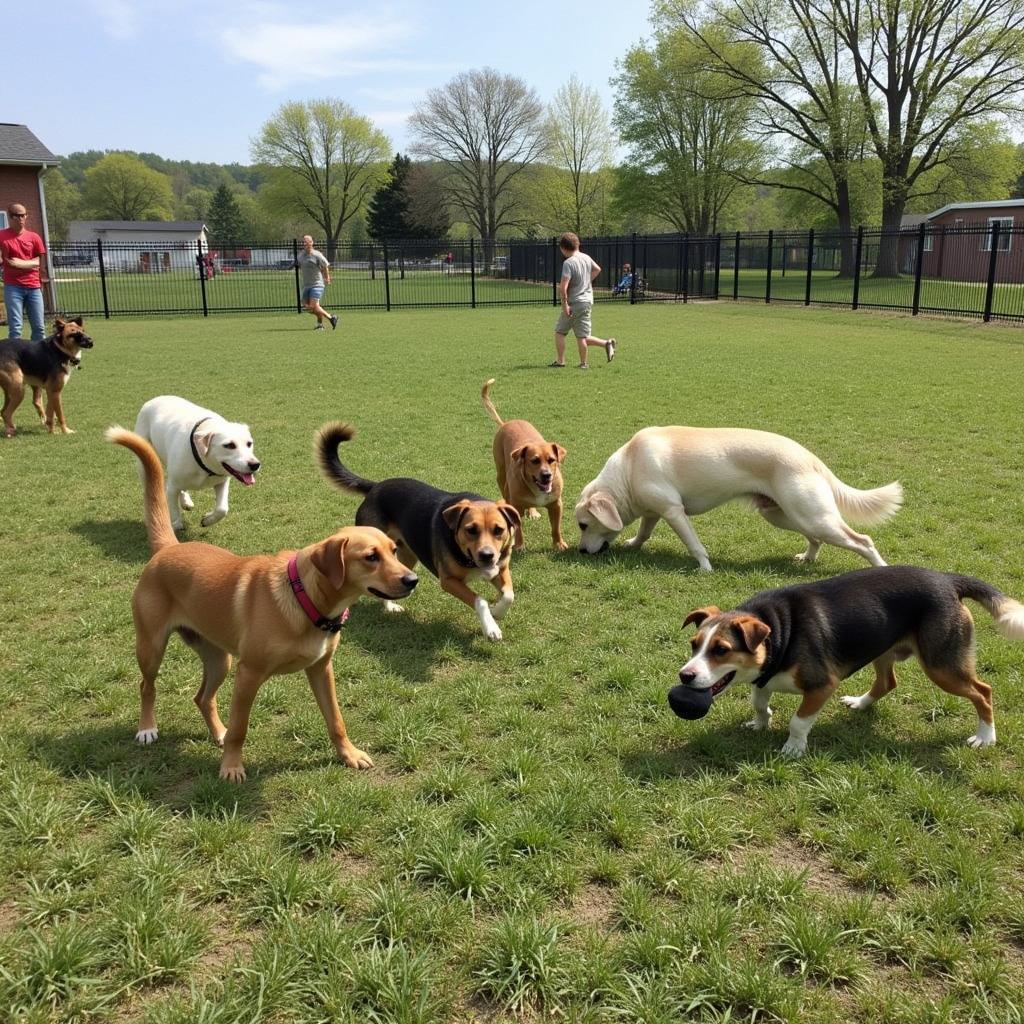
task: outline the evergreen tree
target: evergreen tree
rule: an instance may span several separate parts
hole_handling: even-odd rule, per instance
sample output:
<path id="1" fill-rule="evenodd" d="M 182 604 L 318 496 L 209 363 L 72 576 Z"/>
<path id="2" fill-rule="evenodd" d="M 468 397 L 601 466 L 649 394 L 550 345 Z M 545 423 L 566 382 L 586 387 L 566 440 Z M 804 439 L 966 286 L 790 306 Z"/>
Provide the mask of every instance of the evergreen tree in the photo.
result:
<path id="1" fill-rule="evenodd" d="M 207 220 L 211 239 L 220 244 L 242 241 L 245 233 L 243 216 L 234 195 L 226 185 L 221 184 L 214 193 L 209 209 Z"/>
<path id="2" fill-rule="evenodd" d="M 389 179 L 374 194 L 370 202 L 367 217 L 367 229 L 371 238 L 380 240 L 393 239 L 405 239 L 413 237 L 407 217 L 408 209 L 408 198 L 406 192 L 406 183 L 411 163 L 411 159 L 397 153 L 389 169 Z"/>

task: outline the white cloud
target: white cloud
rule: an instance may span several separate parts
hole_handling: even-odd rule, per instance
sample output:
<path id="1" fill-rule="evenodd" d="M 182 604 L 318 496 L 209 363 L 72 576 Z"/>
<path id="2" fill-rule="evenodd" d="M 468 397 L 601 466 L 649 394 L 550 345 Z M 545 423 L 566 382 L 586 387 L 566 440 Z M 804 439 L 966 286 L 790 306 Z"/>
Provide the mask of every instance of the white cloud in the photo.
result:
<path id="1" fill-rule="evenodd" d="M 328 79 L 380 72 L 434 71 L 437 64 L 403 57 L 401 52 L 414 35 L 413 25 L 407 18 L 376 11 L 372 19 L 356 23 L 351 16 L 304 24 L 295 11 L 280 13 L 262 4 L 252 10 L 253 20 L 246 19 L 245 30 L 221 29 L 219 42 L 232 58 L 257 66 L 261 85 L 275 90 L 311 79 Z"/>
<path id="2" fill-rule="evenodd" d="M 139 34 L 139 19 L 137 6 L 127 0 L 92 0 L 92 5 L 99 21 L 108 35 L 115 39 L 124 40 L 133 38 Z"/>
<path id="3" fill-rule="evenodd" d="M 407 110 L 389 110 L 369 112 L 365 116 L 378 127 L 392 127 L 399 126 L 404 127 L 413 111 L 409 109 Z"/>

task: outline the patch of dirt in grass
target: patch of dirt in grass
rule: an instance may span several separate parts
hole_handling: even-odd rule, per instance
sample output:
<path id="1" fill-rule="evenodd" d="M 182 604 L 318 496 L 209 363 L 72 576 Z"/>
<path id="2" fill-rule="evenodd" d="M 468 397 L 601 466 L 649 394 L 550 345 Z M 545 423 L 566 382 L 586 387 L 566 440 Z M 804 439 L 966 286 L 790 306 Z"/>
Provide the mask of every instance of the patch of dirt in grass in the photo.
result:
<path id="1" fill-rule="evenodd" d="M 202 976 L 199 980 L 206 980 L 235 959 L 236 955 L 243 955 L 255 945 L 261 934 L 259 930 L 239 931 L 233 928 L 225 920 L 215 919 L 211 927 L 210 943 L 207 949 L 195 962 L 195 972 Z"/>
<path id="2" fill-rule="evenodd" d="M 451 1020 L 453 1024 L 508 1024 L 514 1020 L 517 1024 L 529 1024 L 540 1019 L 536 1011 L 528 1007 L 513 1016 L 487 1003 L 478 996 L 457 1000 L 453 1007 Z"/>
<path id="3" fill-rule="evenodd" d="M 5 935 L 14 931 L 20 919 L 18 912 L 13 905 L 6 903 L 0 903 L 0 935 Z"/>
<path id="4" fill-rule="evenodd" d="M 779 838 L 768 847 L 746 849 L 736 857 L 736 865 L 743 868 L 756 859 L 766 859 L 772 864 L 795 873 L 806 872 L 806 884 L 811 889 L 829 896 L 847 896 L 858 890 L 858 886 L 828 864 L 819 854 L 791 839 Z"/>
<path id="5" fill-rule="evenodd" d="M 582 928 L 591 930 L 595 929 L 605 932 L 610 931 L 613 912 L 613 901 L 612 890 L 596 883 L 589 883 L 583 887 L 574 900 L 569 910 L 570 921 Z"/>
<path id="6" fill-rule="evenodd" d="M 335 851 L 331 856 L 331 860 L 337 868 L 342 878 L 349 879 L 362 879 L 372 874 L 376 865 L 368 859 L 346 851 Z"/>

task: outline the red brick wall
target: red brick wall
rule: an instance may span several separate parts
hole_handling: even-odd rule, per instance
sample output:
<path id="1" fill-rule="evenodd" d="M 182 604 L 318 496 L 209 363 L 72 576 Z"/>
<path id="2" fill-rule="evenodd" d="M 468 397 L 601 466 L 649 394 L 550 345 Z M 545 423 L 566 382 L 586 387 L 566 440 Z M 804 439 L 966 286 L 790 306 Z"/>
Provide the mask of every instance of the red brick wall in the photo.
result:
<path id="1" fill-rule="evenodd" d="M 925 251 L 921 269 L 925 275 L 960 281 L 983 282 L 987 280 L 991 256 L 985 245 L 987 240 L 982 232 L 990 230 L 988 223 L 990 217 L 1013 218 L 1015 229 L 1024 225 L 1024 207 L 1003 207 L 996 206 L 949 210 L 931 223 L 933 242 L 931 251 Z M 1020 283 L 1024 277 L 1024 260 L 1020 252 L 1024 239 L 1019 233 L 1012 237 L 1009 251 L 1000 250 L 997 256 L 995 280 L 1001 283 Z M 965 234 L 956 233 L 959 227 L 970 228 L 972 232 Z M 950 234 L 944 236 L 942 228 L 947 228 Z"/>

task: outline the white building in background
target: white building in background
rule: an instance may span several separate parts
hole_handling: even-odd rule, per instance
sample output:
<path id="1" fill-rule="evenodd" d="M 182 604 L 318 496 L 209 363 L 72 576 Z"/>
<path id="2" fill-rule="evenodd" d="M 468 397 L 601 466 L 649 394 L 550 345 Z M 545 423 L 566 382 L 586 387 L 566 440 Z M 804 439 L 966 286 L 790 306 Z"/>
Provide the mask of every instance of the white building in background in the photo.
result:
<path id="1" fill-rule="evenodd" d="M 199 242 L 205 254 L 209 251 L 206 227 L 203 221 L 71 221 L 68 230 L 68 243 L 95 250 L 97 240 L 102 242 L 105 269 L 112 271 L 144 273 L 159 273 L 172 270 L 195 269 Z"/>

